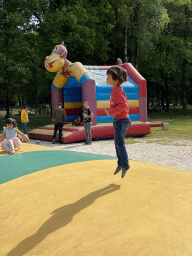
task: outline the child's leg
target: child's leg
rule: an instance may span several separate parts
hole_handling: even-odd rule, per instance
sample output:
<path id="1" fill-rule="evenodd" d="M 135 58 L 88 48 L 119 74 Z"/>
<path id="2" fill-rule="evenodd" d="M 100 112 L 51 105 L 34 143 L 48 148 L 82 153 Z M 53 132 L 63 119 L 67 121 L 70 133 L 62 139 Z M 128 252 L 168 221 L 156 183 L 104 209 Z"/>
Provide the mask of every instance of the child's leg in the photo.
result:
<path id="1" fill-rule="evenodd" d="M 87 123 L 84 123 L 84 126 L 86 138 L 86 142 L 88 142 L 88 132 Z"/>
<path id="2" fill-rule="evenodd" d="M 13 140 L 14 148 L 16 148 L 21 149 L 21 140 L 17 137 L 15 136 L 11 139 Z"/>
<path id="3" fill-rule="evenodd" d="M 8 152 L 10 151 L 10 149 L 8 145 L 9 144 L 3 141 L 2 143 L 1 143 L 4 149 Z"/>
<path id="4" fill-rule="evenodd" d="M 119 129 L 118 120 L 114 120 L 113 124 L 114 130 L 114 141 L 116 153 L 117 159 L 118 159 L 117 162 L 118 167 L 122 167 L 121 158 L 121 157 L 118 145 L 120 134 Z"/>
<path id="5" fill-rule="evenodd" d="M 10 154 L 14 154 L 15 153 L 13 140 L 9 140 L 8 143 L 8 144 L 10 148 Z"/>
<path id="6" fill-rule="evenodd" d="M 128 129 L 131 123 L 129 119 L 124 119 L 126 120 L 120 119 L 116 121 L 114 121 L 114 128 L 115 132 L 114 139 L 116 151 L 118 159 L 118 166 L 122 167 L 123 168 L 128 169 L 129 167 L 129 163 L 128 154 L 125 145 L 125 138 L 126 132 Z"/>
<path id="7" fill-rule="evenodd" d="M 91 133 L 91 122 L 88 122 L 87 125 L 87 132 L 88 130 L 87 134 L 88 138 L 88 142 L 90 143 L 92 138 Z"/>
<path id="8" fill-rule="evenodd" d="M 115 141 L 115 146 L 118 159 L 118 166 L 121 166 L 123 168 L 128 168 L 129 166 L 128 154 L 126 148 L 125 144 L 124 137 L 121 130 L 117 133 L 119 134 L 115 137 L 118 137 L 118 140 Z"/>
<path id="9" fill-rule="evenodd" d="M 22 123 L 23 129 L 23 133 L 26 134 L 27 134 L 28 123 Z"/>
<path id="10" fill-rule="evenodd" d="M 115 144 L 116 155 L 118 159 L 117 162 L 118 167 L 122 167 L 120 156 L 120 153 L 118 149 L 118 146 Z"/>
<path id="11" fill-rule="evenodd" d="M 14 145 L 13 140 L 9 140 L 8 143 L 9 146 L 11 150 L 14 150 Z"/>
<path id="12" fill-rule="evenodd" d="M 84 126 L 86 138 L 86 144 L 89 143 L 91 143 L 91 122 L 86 122 L 88 123 L 84 123 Z"/>

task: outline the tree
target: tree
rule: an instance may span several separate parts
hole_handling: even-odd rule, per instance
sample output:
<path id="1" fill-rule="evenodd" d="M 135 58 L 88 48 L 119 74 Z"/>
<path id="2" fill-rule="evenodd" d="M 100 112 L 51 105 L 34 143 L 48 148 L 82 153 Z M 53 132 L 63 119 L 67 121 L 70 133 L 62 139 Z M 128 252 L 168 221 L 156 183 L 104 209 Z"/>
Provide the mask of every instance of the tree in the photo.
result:
<path id="1" fill-rule="evenodd" d="M 192 22 L 191 18 L 192 14 L 192 5 L 191 1 L 185 0 L 181 1 L 178 1 L 172 2 L 168 4 L 169 9 L 173 11 L 171 12 L 170 13 L 170 17 L 171 21 L 170 32 L 175 39 L 181 42 L 180 43 L 179 47 L 177 50 L 180 61 L 179 68 L 180 66 L 180 71 L 177 75 L 177 78 L 180 74 L 180 88 L 181 92 L 180 94 L 182 95 L 181 102 L 183 106 L 183 113 L 185 113 L 186 109 L 187 100 L 190 98 L 189 89 L 191 76 L 190 71 L 192 60 L 192 46 L 191 42 L 192 38 Z"/>
<path id="2" fill-rule="evenodd" d="M 52 1 L 49 9 L 45 12 L 44 23 L 40 24 L 39 35 L 41 36 L 45 46 L 44 52 L 45 56 L 50 53 L 55 45 L 61 43 L 63 40 L 68 50 L 68 59 L 72 61 L 72 62 L 79 61 L 85 64 L 93 64 L 105 63 L 107 59 L 108 45 L 108 39 L 104 36 L 107 30 L 104 24 L 102 24 L 102 16 L 99 16 L 100 9 L 97 5 L 90 8 L 92 4 L 87 1 L 81 1 L 77 2 L 71 1 L 66 6 L 65 1 Z"/>
<path id="3" fill-rule="evenodd" d="M 119 39 L 116 38 L 116 42 L 118 42 L 118 48 L 120 52 L 125 52 L 123 48 L 127 48 L 128 55 L 129 61 L 133 63 L 137 69 L 138 65 L 140 59 L 146 54 L 152 45 L 154 40 L 157 40 L 165 24 L 169 21 L 166 9 L 164 7 L 161 1 L 155 0 L 108 0 L 110 8 L 108 7 L 112 15 L 111 20 L 115 26 L 115 30 L 114 32 L 118 35 Z M 124 45 L 126 40 L 128 45 Z M 127 55 L 123 57 L 127 59 Z"/>
<path id="4" fill-rule="evenodd" d="M 35 14 L 37 18 L 36 19 L 42 21 L 43 14 L 43 10 L 47 8 L 47 0 L 8 0 L 10 1 L 0 0 L 0 7 L 1 15 L 0 19 L 1 23 L 0 30 L 0 51 L 1 64 L 3 67 L 0 77 L 0 91 L 5 100 L 7 107 L 7 116 L 9 116 L 9 106 L 11 101 L 18 101 L 22 104 L 27 102 L 32 101 L 33 93 L 37 93 L 36 87 L 36 83 L 34 79 L 36 76 L 39 65 L 39 50 L 36 30 L 37 26 L 33 21 L 33 14 Z"/>
<path id="5" fill-rule="evenodd" d="M 164 102 L 166 102 L 166 110 L 168 110 L 170 102 L 174 102 L 177 103 L 180 99 L 183 103 L 184 80 L 186 85 L 186 97 L 190 98 L 190 88 L 191 74 L 190 70 L 192 58 L 192 51 L 191 44 L 189 39 L 191 36 L 191 20 L 187 24 L 189 28 L 187 29 L 188 39 L 185 39 L 185 18 L 183 5 L 177 5 L 172 2 L 164 4 L 169 16 L 170 22 L 164 28 L 161 33 L 158 40 L 154 42 L 148 54 L 144 57 L 140 63 L 140 68 L 142 73 L 146 78 L 148 82 L 148 95 L 153 90 L 153 96 L 156 95 L 156 96 L 161 95 L 161 105 L 164 110 Z M 186 58 L 186 66 L 182 64 Z M 154 93 L 154 83 L 157 85 Z"/>

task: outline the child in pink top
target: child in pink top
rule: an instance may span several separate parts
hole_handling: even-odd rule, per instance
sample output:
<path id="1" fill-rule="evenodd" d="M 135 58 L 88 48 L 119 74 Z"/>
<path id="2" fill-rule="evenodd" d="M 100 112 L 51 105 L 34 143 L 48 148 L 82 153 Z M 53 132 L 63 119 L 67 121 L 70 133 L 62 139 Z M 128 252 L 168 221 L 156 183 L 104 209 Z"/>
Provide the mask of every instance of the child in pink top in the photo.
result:
<path id="1" fill-rule="evenodd" d="M 9 154 L 14 154 L 15 152 L 14 148 L 16 148 L 20 149 L 21 147 L 21 141 L 17 136 L 18 133 L 21 137 L 22 139 L 23 137 L 28 144 L 29 140 L 28 136 L 19 131 L 17 127 L 16 126 L 17 124 L 15 119 L 9 118 L 5 120 L 5 123 L 6 127 L 3 127 L 3 132 L 0 139 L 1 147 L 2 150 L 6 150 Z"/>
<path id="2" fill-rule="evenodd" d="M 116 67 L 112 67 L 107 70 L 107 84 L 113 87 L 111 91 L 110 106 L 110 108 L 105 109 L 106 114 L 109 115 L 113 115 L 114 117 L 113 128 L 114 126 L 114 139 L 117 157 L 118 159 L 117 165 L 118 163 L 118 165 L 114 174 L 116 174 L 122 170 L 122 178 L 124 177 L 127 171 L 130 167 L 129 165 L 129 161 L 127 151 L 125 145 L 125 136 L 127 131 L 131 124 L 131 121 L 129 117 L 129 111 L 127 98 L 124 92 L 122 87 L 120 86 L 123 82 L 127 81 L 127 77 L 128 77 L 126 70 L 118 66 L 114 66 Z"/>

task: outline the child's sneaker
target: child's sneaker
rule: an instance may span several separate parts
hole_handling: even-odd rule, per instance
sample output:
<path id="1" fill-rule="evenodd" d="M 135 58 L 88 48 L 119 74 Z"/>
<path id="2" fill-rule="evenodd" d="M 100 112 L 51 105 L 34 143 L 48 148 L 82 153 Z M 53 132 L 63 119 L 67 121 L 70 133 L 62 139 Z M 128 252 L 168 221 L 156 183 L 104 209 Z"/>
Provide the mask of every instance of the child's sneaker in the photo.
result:
<path id="1" fill-rule="evenodd" d="M 52 144 L 55 144 L 55 139 L 53 139 L 52 142 Z"/>
<path id="2" fill-rule="evenodd" d="M 118 172 L 120 172 L 122 168 L 119 166 L 116 168 L 116 171 L 114 173 L 115 176 Z"/>
<path id="3" fill-rule="evenodd" d="M 84 145 L 92 145 L 92 142 L 85 142 Z"/>
<path id="4" fill-rule="evenodd" d="M 10 149 L 9 153 L 10 155 L 15 154 L 15 150 L 14 149 Z"/>
<path id="5" fill-rule="evenodd" d="M 127 171 L 130 167 L 130 166 L 127 168 L 122 168 L 122 173 L 121 177 L 123 178 L 125 175 Z"/>

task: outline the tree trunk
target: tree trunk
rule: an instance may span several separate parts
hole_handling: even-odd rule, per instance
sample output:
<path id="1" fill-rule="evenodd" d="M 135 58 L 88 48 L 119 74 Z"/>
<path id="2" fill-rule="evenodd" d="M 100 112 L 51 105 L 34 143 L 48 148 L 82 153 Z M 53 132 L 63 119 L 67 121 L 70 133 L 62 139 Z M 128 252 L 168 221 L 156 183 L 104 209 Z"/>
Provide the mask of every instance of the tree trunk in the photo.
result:
<path id="1" fill-rule="evenodd" d="M 182 92 L 183 96 L 182 94 L 183 99 L 182 101 L 183 109 L 182 107 L 183 111 L 183 115 L 185 115 L 186 109 L 186 92 L 185 94 L 186 90 L 186 63 L 187 65 L 186 61 L 187 62 L 185 58 L 183 61 L 182 75 L 183 81 L 182 88 Z"/>
<path id="2" fill-rule="evenodd" d="M 152 93 L 151 91 L 152 95 L 151 98 L 152 96 L 152 105 L 154 105 L 154 98 L 153 91 L 153 87 L 152 89 Z"/>
<path id="3" fill-rule="evenodd" d="M 160 102 L 161 90 L 158 90 L 157 100 L 158 102 L 158 106 L 160 106 Z"/>
<path id="4" fill-rule="evenodd" d="M 9 93 L 7 90 L 6 97 L 6 116 L 4 117 L 9 118 L 10 117 L 10 113 L 9 102 Z"/>
<path id="5" fill-rule="evenodd" d="M 6 116 L 4 117 L 8 118 L 10 117 L 9 104 L 9 89 L 8 84 L 9 86 L 9 81 L 8 66 L 8 57 L 6 56 L 5 71 L 7 79 L 6 83 L 5 84 L 6 100 Z M 6 41 L 7 45 L 8 44 L 7 42 L 9 41 Z"/>
<path id="6" fill-rule="evenodd" d="M 166 69 L 165 76 L 165 96 L 166 110 L 169 110 L 169 106 L 168 91 L 168 76 L 167 71 Z"/>
<path id="7" fill-rule="evenodd" d="M 135 68 L 138 69 L 138 37 L 137 39 L 138 35 L 139 19 L 139 4 L 137 4 L 134 16 L 135 26 L 135 37 L 134 52 Z"/>
<path id="8" fill-rule="evenodd" d="M 134 55 L 135 59 L 135 68 L 138 69 L 138 60 L 137 47 L 137 37 L 135 37 L 135 42 L 134 49 L 134 53 L 135 57 Z"/>
<path id="9" fill-rule="evenodd" d="M 161 94 L 161 102 L 162 110 L 165 110 L 164 101 L 164 93 L 165 95 L 164 91 L 164 87 L 162 85 Z"/>
<path id="10" fill-rule="evenodd" d="M 147 110 L 149 110 L 150 97 L 148 95 L 147 100 Z"/>
<path id="11" fill-rule="evenodd" d="M 183 63 L 182 73 L 183 83 L 182 89 L 183 95 L 183 115 L 185 115 L 186 111 L 186 92 L 185 94 L 186 90 L 186 71 L 187 63 L 186 56 L 184 56 Z M 187 45 L 187 35 L 188 37 L 187 33 L 188 29 L 187 16 L 188 6 L 186 6 L 185 9 L 185 23 L 184 36 L 185 48 Z"/>
<path id="12" fill-rule="evenodd" d="M 115 8 L 114 12 L 115 11 L 116 24 L 116 28 L 119 41 L 118 44 L 119 42 L 118 53 L 118 58 L 121 58 L 121 46 L 120 48 L 121 42 L 121 35 L 120 31 L 119 18 L 119 13 L 118 8 Z"/>
<path id="13" fill-rule="evenodd" d="M 124 55 L 125 53 L 124 59 L 126 64 L 128 62 L 127 51 L 127 21 L 125 24 L 125 48 Z"/>
<path id="14" fill-rule="evenodd" d="M 174 97 L 174 101 L 175 107 L 177 105 L 178 101 L 178 97 L 177 92 L 178 94 L 178 88 L 175 88 Z"/>

